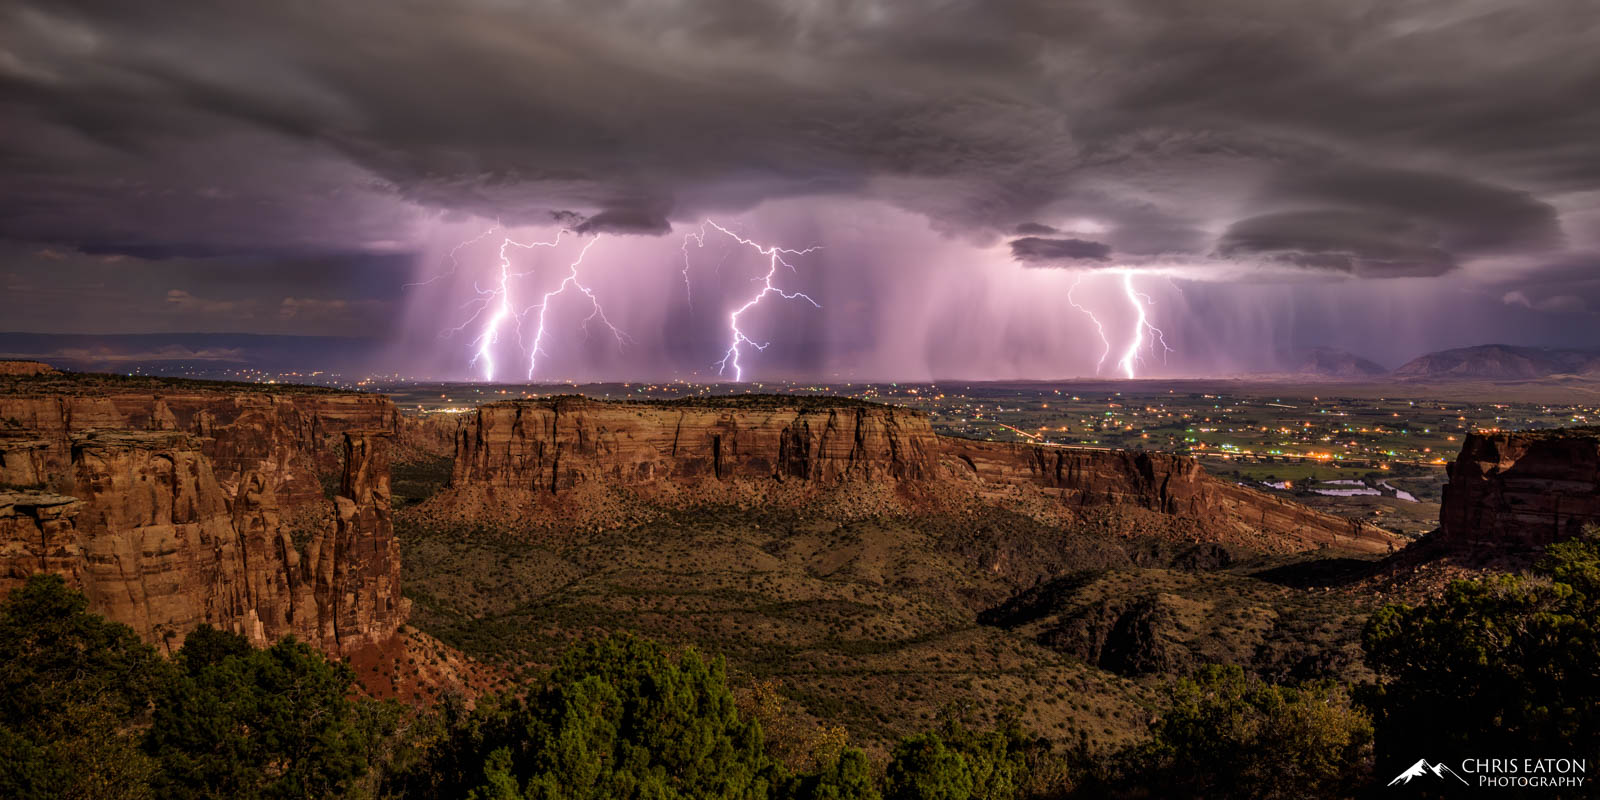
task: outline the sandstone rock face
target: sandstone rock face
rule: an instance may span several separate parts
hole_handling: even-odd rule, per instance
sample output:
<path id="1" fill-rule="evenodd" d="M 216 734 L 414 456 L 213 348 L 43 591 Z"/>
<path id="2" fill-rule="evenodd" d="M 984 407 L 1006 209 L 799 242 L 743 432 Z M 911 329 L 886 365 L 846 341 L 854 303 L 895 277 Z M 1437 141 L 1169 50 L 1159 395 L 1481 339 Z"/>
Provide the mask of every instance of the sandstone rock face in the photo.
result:
<path id="1" fill-rule="evenodd" d="M 319 628 L 323 642 L 335 642 L 341 651 L 385 642 L 407 618 L 408 604 L 401 596 L 399 543 L 393 533 L 390 483 L 389 430 L 347 432 L 344 438 L 346 467 L 336 501 L 336 526 L 330 538 L 313 541 L 310 560 L 314 563 Z"/>
<path id="2" fill-rule="evenodd" d="M 1215 483 L 1192 458 L 1163 453 L 1080 449 L 1037 445 L 979 442 L 951 438 L 942 443 L 946 461 L 958 478 L 964 472 L 992 490 L 1013 486 L 1030 486 L 1050 490 L 1064 504 L 1082 506 L 1111 505 L 1132 505 L 1165 513 L 1204 516 L 1212 513 L 1219 499 L 1214 494 Z"/>
<path id="3" fill-rule="evenodd" d="M 46 363 L 28 360 L 0 360 L 0 376 L 32 376 L 56 374 L 57 370 Z"/>
<path id="4" fill-rule="evenodd" d="M 457 414 L 436 412 L 399 416 L 395 447 L 397 460 L 421 461 L 452 457 L 455 451 L 459 419 Z"/>
<path id="5" fill-rule="evenodd" d="M 84 565 L 82 548 L 73 532 L 75 519 L 84 504 L 76 498 L 40 491 L 0 491 L 0 566 L 5 570 L 0 575 L 0 583 L 10 585 L 38 572 L 53 572 L 75 578 Z"/>
<path id="6" fill-rule="evenodd" d="M 389 514 L 387 442 L 397 423 L 394 408 L 382 397 L 332 394 L 278 395 L 256 392 L 200 391 L 174 394 L 0 395 L 0 482 L 10 491 L 0 492 L 0 592 L 7 591 L 31 573 L 60 572 L 89 596 L 92 609 L 131 626 L 149 641 L 174 650 L 192 628 L 203 623 L 243 633 L 259 645 L 292 634 L 334 653 L 390 638 L 406 614 L 399 595 L 399 562 Z M 334 499 L 324 497 L 323 481 L 339 475 Z"/>
<path id="7" fill-rule="evenodd" d="M 1530 548 L 1577 536 L 1587 524 L 1600 522 L 1600 427 L 1544 432 L 1469 434 L 1458 457 L 1450 466 L 1441 509 L 1440 542 L 1464 548 Z"/>
<path id="8" fill-rule="evenodd" d="M 556 493 L 589 482 L 633 485 L 678 480 L 749 478 L 833 482 L 849 479 L 915 480 L 934 476 L 935 437 L 925 421 L 887 407 L 733 409 L 711 406 L 629 405 L 564 398 L 553 401 L 516 401 L 484 405 L 470 414 L 458 432 L 453 482 L 458 485 L 479 485 Z"/>
<path id="9" fill-rule="evenodd" d="M 339 463 L 338 434 L 346 430 L 371 429 L 397 430 L 399 414 L 391 402 L 382 396 L 349 394 L 277 394 L 261 391 L 193 391 L 168 393 L 53 394 L 0 394 L 0 482 L 12 486 L 31 486 L 70 474 L 71 436 L 93 430 L 182 431 L 195 434 L 218 479 L 233 494 L 248 471 L 263 473 L 281 505 L 292 508 L 324 500 L 320 474 L 337 474 Z"/>
<path id="10" fill-rule="evenodd" d="M 1243 545 L 1266 551 L 1300 550 L 1334 546 L 1367 552 L 1387 552 L 1399 545 L 1394 535 L 1370 525 L 1325 514 L 1302 505 L 1212 477 L 1191 457 L 1159 452 L 1102 450 L 1040 445 L 979 442 L 941 437 L 942 464 L 957 476 L 965 472 L 978 483 L 980 493 L 993 502 L 1008 493 L 1014 496 L 1034 492 L 1070 508 L 1136 507 L 1178 517 L 1195 524 L 1206 539 Z"/>
<path id="11" fill-rule="evenodd" d="M 463 418 L 457 434 L 453 480 L 444 500 L 460 509 L 488 508 L 517 511 L 534 520 L 545 510 L 569 518 L 610 502 L 600 487 L 622 487 L 641 497 L 673 502 L 808 499 L 831 487 L 875 486 L 903 511 L 969 501 L 1018 506 L 1048 515 L 1093 508 L 1137 508 L 1188 520 L 1213 538 L 1273 550 L 1293 550 L 1332 546 L 1386 553 L 1396 540 L 1379 529 L 1344 520 L 1212 478 L 1192 458 L 1160 453 L 1125 452 L 980 442 L 937 436 L 921 412 L 883 406 L 768 403 L 747 407 L 707 404 L 624 404 L 566 398 L 550 401 L 512 401 L 484 405 Z"/>

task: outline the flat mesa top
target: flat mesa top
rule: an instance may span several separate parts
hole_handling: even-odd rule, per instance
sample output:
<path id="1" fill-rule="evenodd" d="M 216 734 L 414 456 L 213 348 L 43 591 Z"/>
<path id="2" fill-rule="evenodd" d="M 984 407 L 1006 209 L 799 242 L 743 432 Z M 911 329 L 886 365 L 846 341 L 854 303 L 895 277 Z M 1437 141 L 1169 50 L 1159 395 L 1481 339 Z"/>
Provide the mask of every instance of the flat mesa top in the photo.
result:
<path id="1" fill-rule="evenodd" d="M 1508 436 L 1523 439 L 1585 439 L 1600 442 L 1600 426 L 1573 426 L 1571 427 L 1506 431 L 1502 431 L 1487 435 L 1491 437 L 1496 436 Z"/>

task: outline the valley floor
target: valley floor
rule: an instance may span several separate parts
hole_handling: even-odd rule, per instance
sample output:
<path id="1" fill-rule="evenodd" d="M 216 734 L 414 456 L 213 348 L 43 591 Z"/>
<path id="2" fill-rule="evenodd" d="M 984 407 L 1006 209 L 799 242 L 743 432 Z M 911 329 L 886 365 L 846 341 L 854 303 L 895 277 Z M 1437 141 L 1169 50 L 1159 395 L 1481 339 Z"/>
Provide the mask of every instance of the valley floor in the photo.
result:
<path id="1" fill-rule="evenodd" d="M 1006 511 L 835 522 L 799 509 L 712 507 L 680 511 L 641 525 L 595 532 L 467 526 L 436 521 L 418 503 L 431 489 L 425 467 L 396 466 L 397 523 L 413 626 L 505 675 L 505 685 L 551 664 L 573 641 L 617 629 L 727 657 L 733 679 L 746 692 L 767 690 L 789 724 L 806 731 L 843 727 L 857 744 L 880 753 L 900 737 L 927 728 L 952 709 L 982 723 L 1007 713 L 1057 745 L 1107 751 L 1146 736 L 1166 682 L 1202 663 L 1235 663 L 1274 679 L 1362 676 L 1356 639 L 1367 604 L 1356 596 L 1287 587 L 1252 575 L 1308 556 L 1267 558 L 1215 545 L 1186 545 L 1107 533 L 1101 520 L 1054 527 Z"/>

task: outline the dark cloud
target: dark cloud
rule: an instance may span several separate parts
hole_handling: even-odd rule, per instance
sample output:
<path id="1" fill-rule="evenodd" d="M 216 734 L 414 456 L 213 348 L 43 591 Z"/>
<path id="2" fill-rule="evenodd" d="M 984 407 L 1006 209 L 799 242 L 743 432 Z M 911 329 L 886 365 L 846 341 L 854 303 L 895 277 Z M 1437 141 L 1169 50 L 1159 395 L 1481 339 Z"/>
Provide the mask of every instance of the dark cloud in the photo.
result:
<path id="1" fill-rule="evenodd" d="M 1059 266 L 1059 262 L 1088 261 L 1106 261 L 1111 253 L 1111 248 L 1103 243 L 1072 238 L 1058 239 L 1035 237 L 1024 237 L 1010 241 L 1009 245 L 1014 259 L 1030 266 Z"/>
<path id="2" fill-rule="evenodd" d="M 554 210 L 550 212 L 551 220 L 563 228 L 571 229 L 583 223 L 586 218 L 583 214 L 568 210 Z"/>
<path id="3" fill-rule="evenodd" d="M 601 233 L 606 232 L 628 234 L 659 235 L 671 231 L 671 225 L 663 208 L 640 207 L 625 207 L 621 208 L 608 208 L 600 211 L 576 224 L 572 229 L 580 233 Z"/>
<path id="4" fill-rule="evenodd" d="M 302 4 L 230 0 L 156 8 L 107 0 L 0 0 L 0 241 L 18 250 L 137 256 L 138 267 L 199 260 L 259 264 L 253 320 L 285 325 L 282 299 L 292 298 L 290 321 L 364 308 L 331 305 L 399 281 L 355 264 L 355 254 L 409 257 L 428 250 L 430 225 L 471 219 L 655 236 L 706 216 L 860 202 L 925 233 L 924 220 L 956 248 L 1008 240 L 1024 265 L 1081 262 L 1179 266 L 1230 278 L 1261 263 L 1356 278 L 1439 276 L 1478 282 L 1482 301 L 1552 313 L 1600 304 L 1586 279 L 1544 276 L 1600 243 L 1592 199 L 1600 189 L 1600 8 L 1593 0 L 1215 1 L 1192 5 L 1161 0 L 955 0 L 933 12 L 904 0 L 859 3 L 717 0 L 687 4 L 581 0 Z M 903 273 L 926 268 L 932 254 L 903 255 L 901 229 L 877 237 L 883 252 L 833 259 L 835 237 L 796 218 L 793 232 L 831 248 L 813 267 L 817 282 L 852 286 L 867 262 Z M 249 302 L 196 268 L 183 284 L 152 276 L 140 320 L 177 312 L 191 328 L 210 302 Z M 68 296 L 41 266 L 17 263 L 36 296 Z M 893 306 L 888 287 L 868 305 Z"/>
<path id="5" fill-rule="evenodd" d="M 1559 313 L 1600 313 L 1600 250 L 1567 254 L 1560 258 L 1536 265 L 1533 269 L 1508 276 L 1494 286 L 1503 303 L 1539 311 Z"/>
<path id="6" fill-rule="evenodd" d="M 1559 241 L 1558 222 L 1540 192 L 1593 187 L 1600 179 L 1600 109 L 1587 100 L 1600 90 L 1600 57 L 1592 46 L 1600 11 L 1584 0 L 1560 0 L 1534 8 L 1502 2 L 1435 0 L 1377 6 L 1322 0 L 1291 4 L 1228 0 L 1190 9 L 1157 0 L 957 3 L 934 15 L 892 0 L 856 7 L 724 0 L 687 7 L 613 3 L 340 4 L 334 8 L 222 1 L 164 16 L 102 0 L 11 1 L 0 38 L 0 147 L 8 190 L 0 208 L 0 235 L 135 252 L 345 247 L 400 240 L 419 214 L 462 211 L 516 225 L 568 208 L 613 231 L 662 232 L 678 219 L 799 195 L 866 195 L 928 215 L 940 229 L 1049 234 L 1029 219 L 1089 216 L 1121 253 L 1200 256 L 1216 248 L 1204 235 L 1246 217 L 1300 210 L 1392 211 L 1439 228 L 1439 248 L 1455 258 Z"/>
<path id="7" fill-rule="evenodd" d="M 1456 254 L 1511 253 L 1552 249 L 1563 242 L 1555 208 L 1526 192 L 1507 189 L 1462 176 L 1407 170 L 1342 165 L 1335 168 L 1282 173 L 1262 192 L 1263 201 L 1276 206 L 1331 206 L 1379 215 L 1436 228 L 1440 247 Z"/>
<path id="8" fill-rule="evenodd" d="M 1232 224 L 1219 243 L 1218 252 L 1229 259 L 1259 257 L 1296 267 L 1340 272 L 1365 277 L 1408 277 L 1441 275 L 1457 266 L 1451 255 L 1435 246 L 1439 237 L 1437 231 L 1401 218 L 1365 211 L 1318 210 L 1261 215 Z"/>

